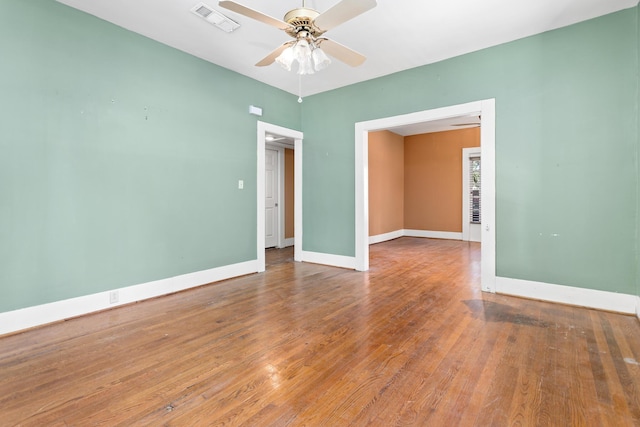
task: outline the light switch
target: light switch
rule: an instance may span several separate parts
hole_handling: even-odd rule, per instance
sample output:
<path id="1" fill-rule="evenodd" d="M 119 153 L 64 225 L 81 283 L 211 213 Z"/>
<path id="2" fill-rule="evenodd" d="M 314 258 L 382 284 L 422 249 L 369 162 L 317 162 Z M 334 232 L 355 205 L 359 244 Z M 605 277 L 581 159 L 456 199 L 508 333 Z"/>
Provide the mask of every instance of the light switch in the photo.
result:
<path id="1" fill-rule="evenodd" d="M 238 189 L 242 189 L 244 188 L 244 184 L 243 180 L 239 180 L 238 183 Z"/>

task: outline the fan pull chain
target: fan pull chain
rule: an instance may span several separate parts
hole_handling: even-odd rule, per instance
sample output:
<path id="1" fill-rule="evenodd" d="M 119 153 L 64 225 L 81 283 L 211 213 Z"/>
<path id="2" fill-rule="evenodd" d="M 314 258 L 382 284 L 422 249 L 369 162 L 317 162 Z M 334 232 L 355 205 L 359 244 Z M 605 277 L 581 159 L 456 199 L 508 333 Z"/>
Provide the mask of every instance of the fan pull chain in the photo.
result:
<path id="1" fill-rule="evenodd" d="M 301 94 L 302 94 L 302 75 L 298 75 L 299 79 L 299 86 L 298 90 L 299 94 L 298 103 L 302 103 L 303 101 Z"/>

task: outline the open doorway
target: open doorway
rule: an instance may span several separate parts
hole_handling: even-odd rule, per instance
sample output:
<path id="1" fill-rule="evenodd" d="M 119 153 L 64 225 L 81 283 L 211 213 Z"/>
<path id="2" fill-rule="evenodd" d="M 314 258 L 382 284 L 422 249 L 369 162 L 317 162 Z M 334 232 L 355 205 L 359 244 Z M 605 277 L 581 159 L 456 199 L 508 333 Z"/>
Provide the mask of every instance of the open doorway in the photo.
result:
<path id="1" fill-rule="evenodd" d="M 294 139 L 283 136 L 268 133 L 266 137 L 265 162 L 265 248 L 282 248 L 294 246 L 294 222 L 295 214 L 294 210 L 295 192 L 294 174 L 295 176 Z"/>
<path id="2" fill-rule="evenodd" d="M 356 270 L 365 271 L 369 269 L 369 237 L 368 152 L 368 135 L 369 131 L 390 130 L 410 126 L 419 126 L 424 123 L 453 118 L 475 115 L 482 116 L 481 138 L 481 149 L 483 164 L 482 194 L 483 198 L 482 209 L 483 226 L 481 231 L 482 235 L 481 287 L 483 291 L 495 292 L 495 125 L 495 99 L 474 102 L 363 122 L 355 124 L 355 142 L 356 200 L 356 245 Z"/>
<path id="3" fill-rule="evenodd" d="M 293 151 L 294 162 L 294 182 L 293 187 L 294 197 L 294 235 L 293 240 L 295 261 L 301 261 L 302 256 L 302 144 L 303 136 L 301 132 L 264 122 L 258 121 L 257 126 L 257 248 L 258 272 L 265 271 L 266 265 L 265 261 L 266 219 L 267 206 L 266 201 L 266 159 L 267 147 L 276 148 L 276 153 L 280 147 L 284 153 L 284 146 L 290 147 Z M 277 245 L 284 246 L 282 235 L 284 231 L 284 215 L 277 214 Z M 277 191 L 284 193 L 283 187 L 284 183 L 281 179 L 277 185 Z M 284 164 L 284 154 L 283 154 L 277 167 L 281 169 Z M 278 203 L 283 203 L 281 199 Z"/>

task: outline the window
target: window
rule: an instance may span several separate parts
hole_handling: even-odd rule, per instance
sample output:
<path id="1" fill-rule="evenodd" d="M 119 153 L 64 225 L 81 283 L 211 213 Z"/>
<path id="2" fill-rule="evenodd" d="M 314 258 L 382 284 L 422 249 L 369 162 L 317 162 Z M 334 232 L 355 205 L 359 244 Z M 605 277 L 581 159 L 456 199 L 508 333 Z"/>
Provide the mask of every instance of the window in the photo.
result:
<path id="1" fill-rule="evenodd" d="M 481 224 L 481 161 L 480 157 L 471 157 L 469 164 L 469 174 L 470 180 L 469 184 L 470 194 L 469 193 L 470 201 L 469 205 L 470 209 L 470 223 L 477 224 Z"/>

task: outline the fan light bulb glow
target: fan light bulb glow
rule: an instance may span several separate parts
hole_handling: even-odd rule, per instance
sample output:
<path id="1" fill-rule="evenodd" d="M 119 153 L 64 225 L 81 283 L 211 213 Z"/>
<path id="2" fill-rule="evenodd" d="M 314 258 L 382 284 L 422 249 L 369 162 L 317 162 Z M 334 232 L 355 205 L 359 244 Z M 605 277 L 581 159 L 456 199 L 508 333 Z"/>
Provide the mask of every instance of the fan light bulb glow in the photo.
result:
<path id="1" fill-rule="evenodd" d="M 331 62 L 329 58 L 321 48 L 315 44 L 311 37 L 299 37 L 297 41 L 292 45 L 283 50 L 280 55 L 276 58 L 276 62 L 288 71 L 291 71 L 293 63 L 297 61 L 298 65 L 297 74 L 301 75 L 314 74 L 315 71 L 319 71 L 326 68 Z"/>

